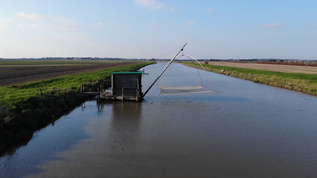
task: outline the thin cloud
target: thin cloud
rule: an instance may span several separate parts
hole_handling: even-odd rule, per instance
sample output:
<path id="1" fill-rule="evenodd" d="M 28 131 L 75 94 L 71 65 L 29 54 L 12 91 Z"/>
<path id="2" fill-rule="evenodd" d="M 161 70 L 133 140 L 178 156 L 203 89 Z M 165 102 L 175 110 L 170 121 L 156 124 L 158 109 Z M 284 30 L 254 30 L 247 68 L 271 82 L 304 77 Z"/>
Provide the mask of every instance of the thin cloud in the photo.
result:
<path id="1" fill-rule="evenodd" d="M 95 25 L 99 26 L 101 26 L 105 25 L 101 22 L 100 22 Z"/>
<path id="2" fill-rule="evenodd" d="M 175 11 L 177 9 L 174 7 L 169 9 L 171 11 Z"/>
<path id="3" fill-rule="evenodd" d="M 12 19 L 8 18 L 4 19 L 1 19 L 0 22 L 12 22 Z"/>
<path id="4" fill-rule="evenodd" d="M 8 23 L 12 22 L 12 20 L 8 18 L 6 19 L 0 19 L 0 27 L 5 27 Z"/>
<path id="5" fill-rule="evenodd" d="M 317 24 L 314 24 L 307 27 L 309 29 L 317 29 Z"/>
<path id="6" fill-rule="evenodd" d="M 29 24 L 29 27 L 33 29 L 41 30 L 46 29 L 58 28 L 59 27 L 55 25 L 43 24 L 36 23 L 32 24 Z"/>
<path id="7" fill-rule="evenodd" d="M 217 9 L 213 8 L 206 8 L 207 11 L 217 11 Z"/>
<path id="8" fill-rule="evenodd" d="M 16 18 L 17 17 L 20 19 L 24 20 L 25 23 L 29 23 L 29 25 L 27 25 L 31 28 L 38 29 L 60 28 L 63 28 L 73 26 L 76 24 L 73 20 L 62 17 L 57 17 L 40 14 L 32 13 L 29 14 L 24 12 L 19 12 L 21 13 L 16 14 Z"/>
<path id="9" fill-rule="evenodd" d="M 284 28 L 285 24 L 284 26 L 284 23 L 275 23 L 271 24 L 266 24 L 258 26 L 258 28 L 263 29 L 279 29 Z"/>
<path id="10" fill-rule="evenodd" d="M 184 23 L 186 25 L 191 25 L 195 23 L 195 21 L 193 20 L 191 20 Z"/>
<path id="11" fill-rule="evenodd" d="M 151 8 L 152 9 L 160 9 L 164 7 L 165 5 L 164 3 L 156 1 L 157 0 L 134 0 L 134 3 L 141 6 L 146 6 Z"/>
<path id="12" fill-rule="evenodd" d="M 149 26 L 154 27 L 158 27 L 158 24 L 154 22 L 149 24 L 151 25 Z"/>
<path id="13" fill-rule="evenodd" d="M 43 15 L 32 13 L 34 14 L 27 14 L 23 12 L 21 12 L 16 15 L 16 16 L 20 18 L 34 21 L 40 21 L 44 19 L 44 16 Z"/>

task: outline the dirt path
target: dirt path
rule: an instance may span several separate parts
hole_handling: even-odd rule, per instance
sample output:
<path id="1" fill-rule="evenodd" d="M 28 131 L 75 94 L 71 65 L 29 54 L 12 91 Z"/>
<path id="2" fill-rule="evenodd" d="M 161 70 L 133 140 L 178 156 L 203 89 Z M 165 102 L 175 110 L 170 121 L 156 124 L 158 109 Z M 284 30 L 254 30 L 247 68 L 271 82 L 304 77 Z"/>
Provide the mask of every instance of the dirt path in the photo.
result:
<path id="1" fill-rule="evenodd" d="M 245 68 L 261 70 L 274 71 L 280 72 L 295 73 L 296 73 L 317 74 L 317 67 L 305 66 L 284 65 L 267 64 L 251 63 L 246 63 L 230 62 L 226 62 L 217 61 L 213 62 L 208 62 L 208 64 L 213 65 L 225 66 L 234 67 Z"/>

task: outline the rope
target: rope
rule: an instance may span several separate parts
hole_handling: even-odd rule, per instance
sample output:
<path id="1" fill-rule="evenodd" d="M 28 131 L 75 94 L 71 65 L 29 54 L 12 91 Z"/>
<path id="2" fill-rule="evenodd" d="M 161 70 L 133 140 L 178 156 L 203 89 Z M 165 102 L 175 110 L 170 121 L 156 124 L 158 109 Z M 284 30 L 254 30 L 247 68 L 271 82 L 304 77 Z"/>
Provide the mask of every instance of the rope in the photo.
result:
<path id="1" fill-rule="evenodd" d="M 177 57 L 177 58 L 181 58 L 179 57 L 185 56 L 192 60 L 194 60 L 199 63 L 200 62 L 196 61 L 198 60 L 188 55 L 184 55 L 184 52 L 183 54 Z M 197 67 L 196 69 L 200 80 L 201 86 L 203 86 L 203 84 L 201 76 L 199 71 Z M 203 66 L 201 67 L 205 70 Z"/>
<path id="2" fill-rule="evenodd" d="M 185 55 L 191 59 L 194 59 L 203 69 L 206 73 L 208 72 L 200 62 L 196 59 L 191 56 L 187 55 Z M 211 87 L 212 90 L 215 91 L 212 81 L 211 77 L 209 76 L 211 75 L 207 75 L 210 81 Z"/>

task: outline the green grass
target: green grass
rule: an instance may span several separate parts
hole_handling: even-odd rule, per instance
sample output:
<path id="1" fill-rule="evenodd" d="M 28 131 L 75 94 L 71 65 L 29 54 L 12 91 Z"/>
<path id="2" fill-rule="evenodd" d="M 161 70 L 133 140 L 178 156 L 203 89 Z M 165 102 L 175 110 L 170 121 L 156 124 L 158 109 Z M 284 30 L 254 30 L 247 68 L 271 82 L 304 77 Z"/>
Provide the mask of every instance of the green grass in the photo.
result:
<path id="1" fill-rule="evenodd" d="M 262 70 L 251 69 L 234 67 L 220 66 L 205 64 L 202 65 L 206 68 L 206 70 L 230 76 L 244 79 L 256 82 L 256 83 L 260 83 L 279 87 L 311 94 L 317 96 L 317 74 L 310 74 L 292 73 L 278 72 Z M 198 68 L 202 68 L 196 63 L 182 63 L 192 67 Z"/>
<path id="2" fill-rule="evenodd" d="M 0 97 L 0 106 L 4 107 L 9 106 L 12 108 L 14 108 L 20 103 L 32 97 L 39 97 L 40 95 L 39 89 L 41 89 L 44 94 L 59 95 L 70 91 L 74 91 L 79 92 L 81 83 L 94 83 L 101 79 L 106 78 L 110 76 L 111 72 L 126 71 L 131 71 L 136 70 L 145 65 L 150 63 L 143 62 L 138 64 L 130 65 L 122 67 L 118 67 L 109 69 L 101 70 L 94 72 L 85 73 L 60 77 L 39 81 L 19 85 L 15 85 L 4 87 L 0 87 Z"/>

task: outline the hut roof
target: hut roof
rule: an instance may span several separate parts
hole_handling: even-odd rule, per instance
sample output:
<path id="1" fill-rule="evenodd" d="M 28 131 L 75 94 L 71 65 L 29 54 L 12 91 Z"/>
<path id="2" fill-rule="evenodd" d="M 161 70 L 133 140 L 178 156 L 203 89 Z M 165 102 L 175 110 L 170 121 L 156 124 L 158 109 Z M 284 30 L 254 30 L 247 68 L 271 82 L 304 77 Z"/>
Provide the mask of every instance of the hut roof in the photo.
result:
<path id="1" fill-rule="evenodd" d="M 110 74 L 143 74 L 143 72 L 113 72 Z"/>

